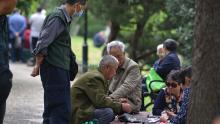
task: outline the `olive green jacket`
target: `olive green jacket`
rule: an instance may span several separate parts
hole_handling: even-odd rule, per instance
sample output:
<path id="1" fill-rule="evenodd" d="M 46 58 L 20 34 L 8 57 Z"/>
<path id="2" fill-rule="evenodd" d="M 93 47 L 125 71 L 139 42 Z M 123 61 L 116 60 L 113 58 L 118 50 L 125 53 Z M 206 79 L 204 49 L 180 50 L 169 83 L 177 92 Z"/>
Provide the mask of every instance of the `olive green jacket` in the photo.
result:
<path id="1" fill-rule="evenodd" d="M 95 109 L 102 108 L 112 108 L 113 110 L 116 114 L 120 114 L 122 113 L 122 109 L 121 104 L 120 102 L 113 101 L 111 98 L 107 97 L 108 90 L 108 86 L 109 86 L 107 81 L 104 77 L 101 72 L 97 71 L 92 71 L 86 73 L 77 79 L 72 86 L 71 90 L 72 110 L 71 124 L 80 124 L 93 118 L 93 114 L 95 110 Z"/>

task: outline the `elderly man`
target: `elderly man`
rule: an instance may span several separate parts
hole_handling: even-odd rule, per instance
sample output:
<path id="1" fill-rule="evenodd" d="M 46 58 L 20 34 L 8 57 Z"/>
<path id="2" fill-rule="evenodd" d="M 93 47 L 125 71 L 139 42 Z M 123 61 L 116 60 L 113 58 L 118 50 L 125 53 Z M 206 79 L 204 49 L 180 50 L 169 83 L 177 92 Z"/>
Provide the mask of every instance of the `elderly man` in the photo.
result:
<path id="1" fill-rule="evenodd" d="M 85 8 L 86 0 L 66 0 L 66 3 L 60 7 L 57 8 L 47 16 L 42 27 L 37 45 L 33 52 L 36 57 L 36 65 L 33 70 L 31 75 L 35 76 L 39 75 L 39 69 L 42 83 L 44 90 L 44 107 L 43 120 L 43 124 L 70 124 L 71 108 L 70 85 L 70 78 L 73 76 L 69 74 L 73 69 L 77 70 L 76 66 L 70 67 L 75 60 L 71 59 L 73 55 L 71 47 L 70 24 L 74 16 L 81 16 L 83 11 Z"/>
<path id="2" fill-rule="evenodd" d="M 118 41 L 113 41 L 107 44 L 107 50 L 108 54 L 115 56 L 118 59 L 119 63 L 119 67 L 117 70 L 116 74 L 111 81 L 110 84 L 109 90 L 110 94 L 109 96 L 114 99 L 126 99 L 125 101 L 129 103 L 132 107 L 132 112 L 135 113 L 139 111 L 141 106 L 141 76 L 139 67 L 137 63 L 130 59 L 126 57 L 125 56 L 125 46 L 122 42 Z"/>
<path id="3" fill-rule="evenodd" d="M 71 124 L 81 124 L 86 121 L 92 120 L 93 119 L 97 119 L 99 124 L 109 124 L 114 118 L 114 113 L 119 114 L 123 113 L 124 112 L 130 112 L 131 110 L 131 106 L 127 103 L 122 103 L 118 101 L 113 100 L 109 97 L 107 96 L 108 88 L 109 85 L 107 80 L 110 80 L 115 74 L 118 67 L 118 60 L 114 57 L 110 55 L 105 55 L 101 60 L 99 64 L 99 69 L 95 71 L 89 72 L 86 73 L 77 79 L 74 83 L 71 90 L 72 92 L 72 105 L 73 103 L 72 112 L 72 120 Z"/>
<path id="4" fill-rule="evenodd" d="M 166 76 L 168 75 L 171 70 L 175 70 L 180 69 L 180 61 L 176 53 L 177 45 L 176 41 L 172 39 L 168 39 L 166 40 L 165 40 L 163 44 L 164 52 L 165 55 L 163 59 L 161 60 L 160 61 L 157 67 L 156 69 L 155 67 L 156 72 L 160 75 L 163 80 L 166 80 Z"/>
<path id="5" fill-rule="evenodd" d="M 154 64 L 153 65 L 153 66 L 155 70 L 158 66 L 160 62 L 164 57 L 164 53 L 163 44 L 159 44 L 157 47 L 157 53 L 156 53 L 158 57 L 159 57 L 157 61 L 156 60 Z"/>

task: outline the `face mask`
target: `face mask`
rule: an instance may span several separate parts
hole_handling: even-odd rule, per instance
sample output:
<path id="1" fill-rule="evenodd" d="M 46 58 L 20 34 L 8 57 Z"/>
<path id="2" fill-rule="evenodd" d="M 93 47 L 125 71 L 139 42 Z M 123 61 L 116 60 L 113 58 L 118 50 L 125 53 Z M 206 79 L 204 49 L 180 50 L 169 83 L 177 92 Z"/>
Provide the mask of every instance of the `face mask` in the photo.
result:
<path id="1" fill-rule="evenodd" d="M 73 15 L 73 17 L 79 16 L 78 17 L 82 16 L 84 11 L 82 10 L 78 11 L 80 12 L 75 12 Z"/>

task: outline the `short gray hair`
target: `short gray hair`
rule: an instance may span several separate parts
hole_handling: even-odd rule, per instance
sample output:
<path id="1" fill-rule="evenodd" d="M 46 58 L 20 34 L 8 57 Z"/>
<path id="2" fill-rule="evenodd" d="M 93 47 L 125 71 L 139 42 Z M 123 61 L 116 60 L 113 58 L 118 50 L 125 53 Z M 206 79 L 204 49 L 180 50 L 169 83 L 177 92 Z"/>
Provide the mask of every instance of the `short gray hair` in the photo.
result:
<path id="1" fill-rule="evenodd" d="M 113 41 L 107 44 L 107 52 L 109 55 L 111 47 L 118 47 L 123 53 L 125 50 L 125 46 L 123 42 L 116 40 L 114 41 Z"/>
<path id="2" fill-rule="evenodd" d="M 100 70 L 105 66 L 114 66 L 119 64 L 119 62 L 114 56 L 110 55 L 106 55 L 104 56 L 103 56 L 99 64 L 99 68 Z"/>

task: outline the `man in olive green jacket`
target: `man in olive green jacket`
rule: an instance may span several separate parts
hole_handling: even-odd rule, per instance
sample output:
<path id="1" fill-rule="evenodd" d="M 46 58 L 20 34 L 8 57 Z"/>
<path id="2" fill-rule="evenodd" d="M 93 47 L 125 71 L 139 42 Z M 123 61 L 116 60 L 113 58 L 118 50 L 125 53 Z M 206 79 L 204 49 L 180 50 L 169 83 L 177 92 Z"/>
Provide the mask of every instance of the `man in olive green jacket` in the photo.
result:
<path id="1" fill-rule="evenodd" d="M 101 60 L 99 64 L 99 69 L 96 71 L 87 72 L 76 80 L 73 85 L 71 91 L 72 109 L 72 113 L 71 124 L 81 124 L 85 122 L 90 120 L 97 119 L 100 124 L 108 124 L 112 121 L 114 120 L 114 114 L 121 114 L 124 112 L 131 112 L 131 106 L 127 103 L 122 103 L 118 101 L 114 101 L 114 100 L 107 96 L 108 90 L 108 85 L 109 87 L 108 80 L 109 80 L 115 75 L 118 65 L 118 60 L 114 57 L 110 55 L 105 55 Z"/>

